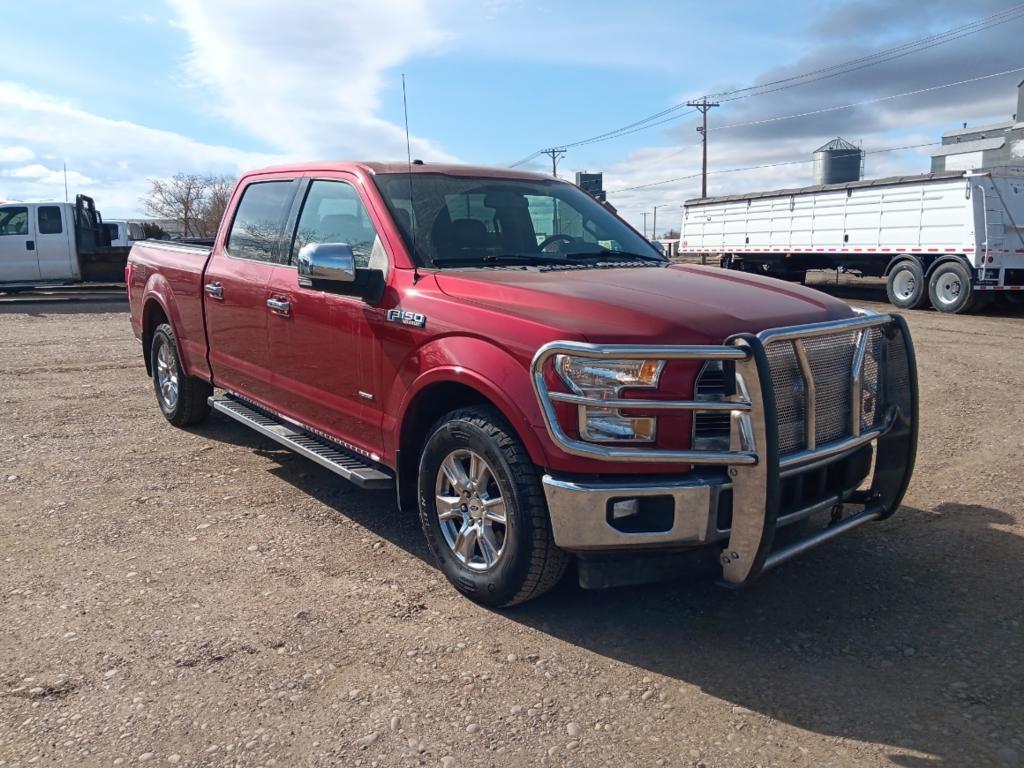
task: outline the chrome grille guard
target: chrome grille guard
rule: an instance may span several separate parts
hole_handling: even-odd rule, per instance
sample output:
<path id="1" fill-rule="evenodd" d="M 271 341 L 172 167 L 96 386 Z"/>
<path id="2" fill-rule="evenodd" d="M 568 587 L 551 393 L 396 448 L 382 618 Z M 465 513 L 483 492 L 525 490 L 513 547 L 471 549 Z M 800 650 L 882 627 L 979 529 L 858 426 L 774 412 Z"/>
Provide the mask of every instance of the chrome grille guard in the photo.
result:
<path id="1" fill-rule="evenodd" d="M 914 350 L 905 321 L 896 314 L 864 314 L 845 320 L 769 329 L 756 334 L 736 334 L 720 346 L 661 346 L 601 345 L 557 340 L 538 349 L 531 368 L 534 389 L 550 439 L 567 454 L 615 463 L 707 465 L 726 467 L 734 493 L 731 533 L 721 555 L 722 581 L 729 586 L 747 585 L 761 573 L 804 550 L 862 522 L 889 517 L 897 509 L 911 477 L 916 454 L 918 397 Z M 734 362 L 736 373 L 736 394 L 716 400 L 599 399 L 550 390 L 545 379 L 549 361 L 559 353 L 594 359 L 647 359 Z M 729 411 L 731 420 L 730 450 L 673 450 L 599 445 L 571 437 L 560 424 L 555 407 L 556 402 L 625 410 L 688 411 L 692 412 Z M 772 552 L 782 477 L 828 462 L 870 442 L 876 442 L 876 459 L 870 488 L 851 499 L 865 508 L 800 542 Z M 803 344 L 805 340 L 853 332 L 857 334 L 850 376 L 850 435 L 819 446 L 815 440 L 816 387 Z M 780 456 L 776 402 L 766 348 L 783 343 L 792 343 L 804 381 L 806 448 Z M 871 429 L 862 429 L 861 401 L 868 333 L 879 331 L 884 341 L 877 387 L 885 412 Z"/>

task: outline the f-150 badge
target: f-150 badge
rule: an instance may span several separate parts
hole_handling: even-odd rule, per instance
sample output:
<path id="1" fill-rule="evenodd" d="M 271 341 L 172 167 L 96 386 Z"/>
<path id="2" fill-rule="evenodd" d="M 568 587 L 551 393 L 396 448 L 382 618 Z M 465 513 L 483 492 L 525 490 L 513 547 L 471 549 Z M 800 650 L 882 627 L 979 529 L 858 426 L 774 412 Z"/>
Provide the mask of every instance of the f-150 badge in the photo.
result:
<path id="1" fill-rule="evenodd" d="M 421 328 L 425 326 L 426 318 L 425 314 L 409 312 L 399 309 L 391 309 L 387 311 L 386 319 L 390 322 Z"/>

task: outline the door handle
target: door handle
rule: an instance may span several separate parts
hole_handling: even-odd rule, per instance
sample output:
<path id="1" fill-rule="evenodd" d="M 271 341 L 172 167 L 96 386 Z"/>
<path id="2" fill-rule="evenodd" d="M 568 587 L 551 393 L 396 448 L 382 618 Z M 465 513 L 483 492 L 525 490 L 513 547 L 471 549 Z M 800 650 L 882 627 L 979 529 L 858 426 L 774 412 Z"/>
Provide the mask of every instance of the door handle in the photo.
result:
<path id="1" fill-rule="evenodd" d="M 35 250 L 35 244 L 33 240 L 28 240 L 25 242 L 26 250 L 31 251 Z"/>
<path id="2" fill-rule="evenodd" d="M 284 315 L 290 315 L 290 302 L 284 299 L 273 298 L 269 298 L 265 301 L 267 306 L 273 313 Z"/>
<path id="3" fill-rule="evenodd" d="M 223 301 L 223 287 L 220 283 L 214 282 L 212 283 L 208 283 L 204 285 L 204 290 L 210 298 Z"/>

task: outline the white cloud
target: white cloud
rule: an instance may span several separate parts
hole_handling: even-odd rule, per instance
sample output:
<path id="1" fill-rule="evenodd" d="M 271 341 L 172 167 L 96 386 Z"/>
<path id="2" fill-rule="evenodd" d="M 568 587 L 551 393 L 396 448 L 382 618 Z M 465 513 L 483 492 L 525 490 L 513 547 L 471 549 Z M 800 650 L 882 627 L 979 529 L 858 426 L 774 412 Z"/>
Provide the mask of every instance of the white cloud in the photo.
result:
<path id="1" fill-rule="evenodd" d="M 70 186 L 79 187 L 96 183 L 95 180 L 74 170 L 66 171 L 62 168 L 58 169 L 52 169 L 40 164 L 30 164 L 32 165 L 0 170 L 0 176 L 18 179 L 26 179 L 42 186 L 52 186 L 66 183 Z"/>
<path id="2" fill-rule="evenodd" d="M 166 177 L 180 170 L 235 175 L 249 169 L 285 161 L 342 158 L 392 159 L 405 157 L 405 129 L 378 116 L 381 93 L 404 60 L 437 50 L 446 38 L 427 0 L 298 0 L 285 8 L 272 0 L 227 0 L 214 4 L 193 0 L 170 0 L 173 32 L 184 36 L 190 49 L 179 85 L 203 95 L 198 107 L 214 118 L 221 117 L 268 148 L 264 153 L 205 143 L 181 134 L 91 113 L 72 103 L 17 83 L 0 81 L 0 163 L 14 166 L 0 173 L 0 197 L 15 199 L 64 199 L 63 163 L 67 162 L 69 192 L 89 192 L 107 216 L 138 215 L 149 178 Z M 431 140 L 412 137 L 413 153 L 430 160 L 453 159 Z M 122 20 L 149 24 L 160 19 L 135 13 Z M 180 91 L 168 97 L 182 100 Z"/>
<path id="3" fill-rule="evenodd" d="M 411 57 L 436 51 L 445 39 L 426 0 L 342 0 L 326 3 L 315 0 L 294 0 L 285 8 L 275 0 L 226 0 L 214 4 L 197 0 L 169 0 L 176 13 L 175 25 L 186 34 L 191 47 L 186 72 L 210 94 L 209 107 L 241 130 L 282 151 L 311 158 L 348 156 L 394 159 L 406 156 L 404 128 L 377 117 L 381 92 L 395 67 Z M 450 159 L 436 144 L 414 136 L 412 143 L 416 155 L 437 160 Z"/>
<path id="4" fill-rule="evenodd" d="M 69 193 L 86 192 L 94 197 L 107 217 L 134 215 L 140 212 L 139 197 L 148 189 L 147 178 L 168 176 L 181 170 L 239 175 L 244 170 L 282 161 L 285 156 L 241 151 L 234 148 L 203 143 L 177 133 L 150 128 L 129 122 L 114 120 L 86 112 L 69 103 L 14 83 L 0 81 L 0 145 L 33 149 L 16 154 L 26 160 L 34 156 L 49 158 L 45 162 L 18 166 L 0 175 L 0 197 L 7 199 L 64 199 L 63 163 L 67 162 Z"/>
<path id="5" fill-rule="evenodd" d="M 35 153 L 29 148 L 22 146 L 10 146 L 8 147 L 0 147 L 0 163 L 17 163 L 30 161 L 36 157 Z"/>
<path id="6" fill-rule="evenodd" d="M 118 17 L 123 22 L 130 24 L 143 24 L 150 25 L 159 23 L 161 19 L 155 15 L 143 12 L 138 13 L 128 14 L 123 14 Z"/>

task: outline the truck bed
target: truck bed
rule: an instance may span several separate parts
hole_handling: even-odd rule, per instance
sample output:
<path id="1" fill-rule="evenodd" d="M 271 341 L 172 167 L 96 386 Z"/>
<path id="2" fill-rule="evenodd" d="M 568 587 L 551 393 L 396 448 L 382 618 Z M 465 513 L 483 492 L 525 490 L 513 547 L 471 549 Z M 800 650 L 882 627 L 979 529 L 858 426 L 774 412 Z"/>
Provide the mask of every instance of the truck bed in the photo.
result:
<path id="1" fill-rule="evenodd" d="M 142 323 L 147 311 L 161 311 L 171 322 L 177 333 L 183 363 L 188 373 L 205 378 L 209 377 L 203 313 L 203 273 L 211 251 L 210 247 L 192 244 L 158 240 L 147 240 L 134 244 L 128 257 L 127 286 L 134 332 L 138 338 L 142 338 Z M 158 306 L 139 307 L 148 284 Z"/>
<path id="2" fill-rule="evenodd" d="M 113 247 L 101 247 L 79 251 L 79 262 L 82 282 L 119 282 L 123 280 L 126 264 L 131 248 L 127 246 L 117 246 Z"/>

